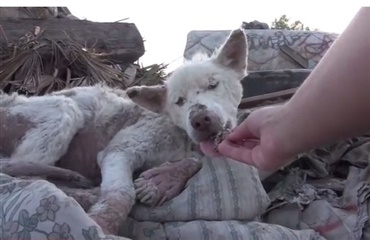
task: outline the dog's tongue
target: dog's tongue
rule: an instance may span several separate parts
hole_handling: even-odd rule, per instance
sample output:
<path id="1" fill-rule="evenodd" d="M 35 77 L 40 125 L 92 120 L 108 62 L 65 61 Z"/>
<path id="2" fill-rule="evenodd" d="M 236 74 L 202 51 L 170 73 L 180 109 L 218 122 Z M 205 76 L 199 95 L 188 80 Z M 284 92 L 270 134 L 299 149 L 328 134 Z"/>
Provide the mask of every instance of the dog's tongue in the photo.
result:
<path id="1" fill-rule="evenodd" d="M 200 148 L 203 153 L 208 156 L 214 157 L 221 156 L 221 154 L 215 151 L 216 146 L 214 142 L 212 141 L 202 141 L 204 142 L 200 142 Z"/>

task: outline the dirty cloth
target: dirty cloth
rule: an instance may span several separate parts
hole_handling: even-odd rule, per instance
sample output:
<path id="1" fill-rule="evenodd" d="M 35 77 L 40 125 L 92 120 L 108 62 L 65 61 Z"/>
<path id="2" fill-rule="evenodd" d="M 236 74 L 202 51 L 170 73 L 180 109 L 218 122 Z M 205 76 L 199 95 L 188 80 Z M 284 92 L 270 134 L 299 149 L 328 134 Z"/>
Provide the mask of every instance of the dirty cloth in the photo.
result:
<path id="1" fill-rule="evenodd" d="M 267 192 L 271 201 L 270 205 L 261 217 L 261 221 L 270 224 L 275 224 L 296 230 L 313 229 L 329 240 L 370 240 L 370 169 L 369 165 L 370 155 L 370 134 L 363 135 L 337 142 L 300 154 L 292 164 L 262 181 L 264 188 Z M 284 101 L 279 100 L 262 104 L 253 109 L 239 111 L 239 123 L 253 111 L 266 105 L 283 104 Z"/>
<path id="2" fill-rule="evenodd" d="M 146 221 L 144 222 L 140 222 L 130 219 L 127 224 L 122 230 L 121 234 L 139 240 L 201 240 L 205 239 L 214 240 L 266 240 L 325 240 L 325 238 L 321 237 L 318 233 L 312 230 L 292 230 L 288 228 L 272 224 L 267 224 L 255 221 L 251 222 L 230 220 L 220 221 L 213 221 L 199 220 L 184 222 L 171 222 L 163 223 Z"/>
<path id="3" fill-rule="evenodd" d="M 308 152 L 299 156 L 296 162 L 284 170 L 265 180 L 264 185 L 268 192 L 272 203 L 262 216 L 263 222 L 276 224 L 297 230 L 310 228 L 318 232 L 324 237 L 329 240 L 333 239 L 360 240 L 370 239 L 370 227 L 369 223 L 370 205 L 370 168 L 368 164 L 370 157 L 370 136 L 363 136 L 345 141 Z"/>
<path id="4" fill-rule="evenodd" d="M 258 216 L 264 212 L 270 202 L 266 192 L 264 191 L 255 169 L 249 166 L 233 161 L 225 161 L 221 159 L 215 159 L 211 160 L 206 158 L 201 172 L 197 176 L 190 180 L 185 190 L 177 197 L 160 208 L 147 208 L 138 204 L 131 213 L 136 219 L 131 218 L 122 225 L 119 234 L 128 238 L 113 236 L 105 236 L 100 229 L 87 215 L 74 199 L 67 196 L 53 184 L 43 180 L 23 180 L 1 175 L 0 191 L 1 203 L 0 213 L 4 222 L 0 228 L 1 239 L 36 239 L 40 240 L 63 239 L 71 240 L 76 239 L 86 240 L 111 239 L 133 239 L 137 240 L 156 239 L 252 239 L 272 239 L 302 240 L 307 239 L 318 240 L 324 239 L 316 232 L 312 230 L 293 230 L 280 226 L 258 222 Z M 247 218 L 251 221 L 243 221 L 231 220 L 235 218 Z"/>

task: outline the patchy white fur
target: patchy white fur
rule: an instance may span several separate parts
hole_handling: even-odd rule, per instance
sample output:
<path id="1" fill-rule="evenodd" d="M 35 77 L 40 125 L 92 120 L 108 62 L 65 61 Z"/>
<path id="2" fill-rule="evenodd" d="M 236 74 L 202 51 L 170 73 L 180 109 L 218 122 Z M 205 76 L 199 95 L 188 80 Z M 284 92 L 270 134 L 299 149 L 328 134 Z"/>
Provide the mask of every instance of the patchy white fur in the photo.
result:
<path id="1" fill-rule="evenodd" d="M 37 124 L 37 128 L 31 128 L 23 138 L 24 140 L 16 147 L 10 158 L 20 161 L 37 162 L 50 165 L 55 163 L 67 151 L 68 145 L 77 131 L 84 124 L 81 112 L 75 102 L 68 98 L 61 96 L 51 96 L 35 98 L 26 98 L 19 95 L 17 99 L 13 93 L 10 99 L 14 99 L 11 103 L 9 102 L 8 114 L 13 115 L 21 115 Z"/>
<path id="2" fill-rule="evenodd" d="M 242 96 L 242 87 L 240 81 L 245 75 L 245 63 L 246 39 L 238 29 L 229 35 L 229 49 L 240 51 L 241 55 L 237 54 L 234 60 L 232 53 L 219 51 L 216 55 L 201 61 L 191 61 L 178 68 L 165 82 L 166 94 L 161 100 L 163 104 L 162 114 L 155 113 L 137 105 L 142 96 L 128 98 L 133 91 L 141 91 L 150 87 L 132 87 L 127 92 L 117 89 L 113 89 L 100 85 L 85 87 L 78 87 L 57 92 L 44 96 L 27 98 L 19 95 L 0 95 L 0 107 L 6 108 L 12 114 L 20 114 L 37 125 L 28 131 L 18 146 L 16 146 L 11 157 L 12 161 L 30 161 L 53 165 L 68 151 L 68 146 L 74 136 L 85 126 L 89 123 L 93 128 L 109 127 L 122 122 L 123 127 L 117 131 L 102 151 L 98 153 L 97 159 L 102 175 L 101 190 L 103 194 L 98 203 L 90 209 L 90 215 L 99 223 L 106 217 L 110 209 L 118 214 L 112 221 L 121 221 L 126 218 L 135 200 L 135 191 L 132 179 L 132 175 L 135 170 L 157 166 L 164 162 L 199 156 L 201 153 L 194 146 L 198 142 L 194 134 L 194 130 L 189 122 L 189 111 L 196 104 L 202 104 L 225 124 L 230 120 L 232 127 L 236 125 L 237 108 Z M 181 107 L 175 104 L 180 96 L 186 99 Z M 211 82 L 217 82 L 218 86 L 213 89 L 208 89 Z M 116 198 L 120 201 L 108 201 Z M 149 98 L 149 105 L 158 103 L 151 103 Z"/>
<path id="3" fill-rule="evenodd" d="M 209 56 L 207 53 L 203 52 L 198 52 L 194 54 L 190 60 L 185 60 L 184 64 L 202 62 L 209 60 L 212 56 L 213 58 L 213 55 Z"/>
<path id="4" fill-rule="evenodd" d="M 18 95 L 19 94 L 13 93 L 10 95 L 4 94 L 3 91 L 0 91 L 0 107 L 11 107 L 16 105 L 20 103 L 23 103 L 29 101 L 27 97 Z"/>

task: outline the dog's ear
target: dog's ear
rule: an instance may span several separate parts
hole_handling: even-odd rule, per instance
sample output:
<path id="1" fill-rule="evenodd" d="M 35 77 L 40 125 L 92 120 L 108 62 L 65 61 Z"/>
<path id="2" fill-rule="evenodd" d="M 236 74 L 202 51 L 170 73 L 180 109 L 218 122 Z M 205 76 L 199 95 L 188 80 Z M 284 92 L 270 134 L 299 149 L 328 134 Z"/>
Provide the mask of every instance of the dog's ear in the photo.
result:
<path id="1" fill-rule="evenodd" d="M 153 86 L 137 86 L 128 88 L 126 92 L 129 98 L 134 102 L 140 106 L 149 110 L 156 113 L 163 113 L 165 108 L 166 103 L 167 91 L 166 85 L 157 85 Z"/>
<path id="2" fill-rule="evenodd" d="M 242 29 L 237 29 L 232 31 L 220 49 L 216 56 L 215 61 L 225 67 L 230 68 L 234 70 L 239 73 L 245 74 L 247 68 L 247 64 L 248 46 L 246 35 Z"/>

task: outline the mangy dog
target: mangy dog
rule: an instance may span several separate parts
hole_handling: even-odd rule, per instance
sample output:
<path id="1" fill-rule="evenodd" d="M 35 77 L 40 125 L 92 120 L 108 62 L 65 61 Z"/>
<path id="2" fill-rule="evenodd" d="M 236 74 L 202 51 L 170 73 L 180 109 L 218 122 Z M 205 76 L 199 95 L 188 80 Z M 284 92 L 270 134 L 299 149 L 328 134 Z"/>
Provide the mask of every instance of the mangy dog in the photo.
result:
<path id="1" fill-rule="evenodd" d="M 136 199 L 150 205 L 159 205 L 177 195 L 190 177 L 201 168 L 197 158 L 202 154 L 198 147 L 199 142 L 213 141 L 219 132 L 226 128 L 233 128 L 236 124 L 237 107 L 242 97 L 242 87 L 240 81 L 246 74 L 247 46 L 246 36 L 242 30 L 238 29 L 233 31 L 220 49 L 213 56 L 202 61 L 191 61 L 178 68 L 166 81 L 164 85 L 133 87 L 125 91 L 101 86 L 78 87 L 53 93 L 48 95 L 29 98 L 15 94 L 9 95 L 0 95 L 0 151 L 7 156 L 2 161 L 2 172 L 12 175 L 43 175 L 57 179 L 70 181 L 81 187 L 88 187 L 93 184 L 87 179 L 93 179 L 96 183 L 100 183 L 100 197 L 88 211 L 89 216 L 97 222 L 106 233 L 116 234 L 119 225 L 128 215 Z M 143 170 L 162 165 L 141 174 L 137 180 L 133 182 L 133 173 L 139 169 Z"/>

